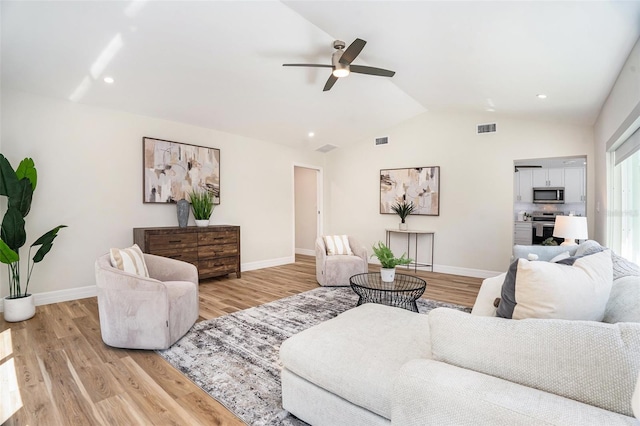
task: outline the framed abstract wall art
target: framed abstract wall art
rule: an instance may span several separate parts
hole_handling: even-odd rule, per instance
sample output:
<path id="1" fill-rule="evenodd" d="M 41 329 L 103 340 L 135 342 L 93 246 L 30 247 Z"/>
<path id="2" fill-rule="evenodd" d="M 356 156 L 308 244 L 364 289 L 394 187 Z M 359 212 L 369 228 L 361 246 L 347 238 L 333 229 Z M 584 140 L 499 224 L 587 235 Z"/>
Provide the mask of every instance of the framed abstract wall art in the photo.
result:
<path id="1" fill-rule="evenodd" d="M 439 216 L 440 176 L 440 166 L 424 167 L 393 169 L 386 169 L 380 170 L 380 214 L 395 214 L 391 208 L 394 204 L 404 201 L 408 202 L 413 202 L 416 208 L 411 214 L 416 215 L 420 215 Z"/>
<path id="2" fill-rule="evenodd" d="M 182 199 L 188 199 L 188 194 L 195 190 L 203 190 L 211 192 L 214 196 L 214 204 L 220 204 L 220 150 L 218 149 L 146 137 L 143 137 L 143 203 L 174 203 Z"/>

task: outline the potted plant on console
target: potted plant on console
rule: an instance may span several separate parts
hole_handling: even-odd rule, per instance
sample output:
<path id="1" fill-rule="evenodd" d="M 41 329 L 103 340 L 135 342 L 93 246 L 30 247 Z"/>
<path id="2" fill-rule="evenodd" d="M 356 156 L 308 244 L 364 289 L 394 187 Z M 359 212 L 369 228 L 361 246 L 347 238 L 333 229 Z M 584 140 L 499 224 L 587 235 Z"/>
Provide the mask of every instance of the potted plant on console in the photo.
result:
<path id="1" fill-rule="evenodd" d="M 400 258 L 396 258 L 390 248 L 381 242 L 378 242 L 377 246 L 373 244 L 372 248 L 374 253 L 371 257 L 376 256 L 380 262 L 381 266 L 380 274 L 383 282 L 393 282 L 395 278 L 395 267 L 399 265 L 405 265 L 410 263 L 414 260 L 406 258 L 404 253 Z"/>
<path id="2" fill-rule="evenodd" d="M 213 199 L 213 195 L 211 192 L 204 190 L 193 190 L 189 196 L 196 226 L 205 227 L 209 225 L 209 220 L 214 208 Z"/>
<path id="3" fill-rule="evenodd" d="M 410 214 L 415 210 L 415 206 L 412 201 L 407 204 L 405 200 L 401 203 L 397 203 L 391 207 L 392 211 L 399 215 L 401 219 L 401 223 L 399 225 L 399 230 L 407 230 L 408 226 L 405 222 L 406 217 Z"/>
<path id="4" fill-rule="evenodd" d="M 24 158 L 15 171 L 7 159 L 0 153 L 0 195 L 7 197 L 7 210 L 2 221 L 0 239 L 0 262 L 8 265 L 9 283 L 9 296 L 4 297 L 4 319 L 8 322 L 22 321 L 33 317 L 35 313 L 35 305 L 32 294 L 28 294 L 28 287 L 34 266 L 41 261 L 50 250 L 59 230 L 66 226 L 60 225 L 41 236 L 29 248 L 29 258 L 27 262 L 26 281 L 23 293 L 21 277 L 19 250 L 26 242 L 25 218 L 30 211 L 33 195 L 37 182 L 37 173 L 32 158 Z M 36 252 L 31 259 L 31 249 L 39 246 Z"/>

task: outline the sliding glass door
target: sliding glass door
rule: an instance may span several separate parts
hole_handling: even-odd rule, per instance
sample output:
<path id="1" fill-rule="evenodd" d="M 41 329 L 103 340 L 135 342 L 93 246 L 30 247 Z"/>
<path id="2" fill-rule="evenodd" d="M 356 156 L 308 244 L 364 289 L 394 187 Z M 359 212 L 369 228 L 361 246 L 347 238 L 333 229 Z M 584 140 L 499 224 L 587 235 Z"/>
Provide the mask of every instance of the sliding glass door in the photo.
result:
<path id="1" fill-rule="evenodd" d="M 610 212 L 610 247 L 620 255 L 636 263 L 640 263 L 640 146 L 634 139 L 640 140 L 640 134 L 637 132 L 614 151 L 613 186 L 611 194 L 612 208 Z"/>

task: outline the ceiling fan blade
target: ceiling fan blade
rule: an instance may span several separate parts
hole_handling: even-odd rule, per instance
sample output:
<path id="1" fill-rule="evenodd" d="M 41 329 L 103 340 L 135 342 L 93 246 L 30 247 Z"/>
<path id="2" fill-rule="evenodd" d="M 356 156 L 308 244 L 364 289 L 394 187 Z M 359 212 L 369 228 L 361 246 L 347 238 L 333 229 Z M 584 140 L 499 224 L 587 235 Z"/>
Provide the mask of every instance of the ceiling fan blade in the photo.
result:
<path id="1" fill-rule="evenodd" d="M 366 74 L 372 75 L 379 76 L 391 77 L 395 75 L 395 71 L 392 71 L 384 69 L 374 67 L 354 65 L 350 65 L 350 71 L 355 73 Z"/>
<path id="2" fill-rule="evenodd" d="M 357 38 L 354 42 L 349 45 L 340 58 L 339 62 L 345 65 L 349 65 L 360 53 L 366 44 L 367 42 L 361 39 Z"/>
<path id="3" fill-rule="evenodd" d="M 333 66 L 332 65 L 316 64 L 283 64 L 283 66 L 287 66 L 304 67 L 316 67 L 333 68 Z"/>
<path id="4" fill-rule="evenodd" d="M 327 91 L 330 90 L 338 79 L 338 78 L 331 74 L 326 83 L 323 89 L 323 91 Z"/>

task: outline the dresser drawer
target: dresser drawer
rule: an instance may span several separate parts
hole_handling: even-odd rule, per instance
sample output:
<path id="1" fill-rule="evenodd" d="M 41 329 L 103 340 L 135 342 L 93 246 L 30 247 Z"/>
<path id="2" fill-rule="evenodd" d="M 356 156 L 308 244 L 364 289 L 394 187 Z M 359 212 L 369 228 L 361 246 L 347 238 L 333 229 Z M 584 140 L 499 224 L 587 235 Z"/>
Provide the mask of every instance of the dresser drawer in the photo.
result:
<path id="1" fill-rule="evenodd" d="M 198 256 L 198 251 L 197 247 L 190 247 L 192 248 L 178 249 L 180 250 L 168 249 L 164 249 L 152 251 L 150 254 L 166 257 L 187 262 L 192 263 L 197 266 Z"/>
<path id="2" fill-rule="evenodd" d="M 152 254 L 159 251 L 166 250 L 174 251 L 189 248 L 195 248 L 197 245 L 197 234 L 193 233 L 177 233 L 173 234 L 163 234 L 149 235 L 148 238 L 149 250 Z"/>
<path id="3" fill-rule="evenodd" d="M 238 249 L 237 244 L 221 244 L 217 245 L 202 245 L 198 246 L 197 252 L 200 259 L 205 258 L 220 257 L 231 256 L 236 256 L 238 253 Z"/>
<path id="4" fill-rule="evenodd" d="M 198 245 L 208 245 L 213 244 L 217 245 L 222 244 L 233 244 L 237 245 L 238 241 L 237 232 L 231 230 L 224 231 L 204 232 L 198 234 Z"/>
<path id="5" fill-rule="evenodd" d="M 204 277 L 209 276 L 216 276 L 226 274 L 233 272 L 237 272 L 238 257 L 228 257 L 226 258 L 221 258 L 205 260 L 199 260 L 197 265 L 198 269 L 200 275 Z"/>

